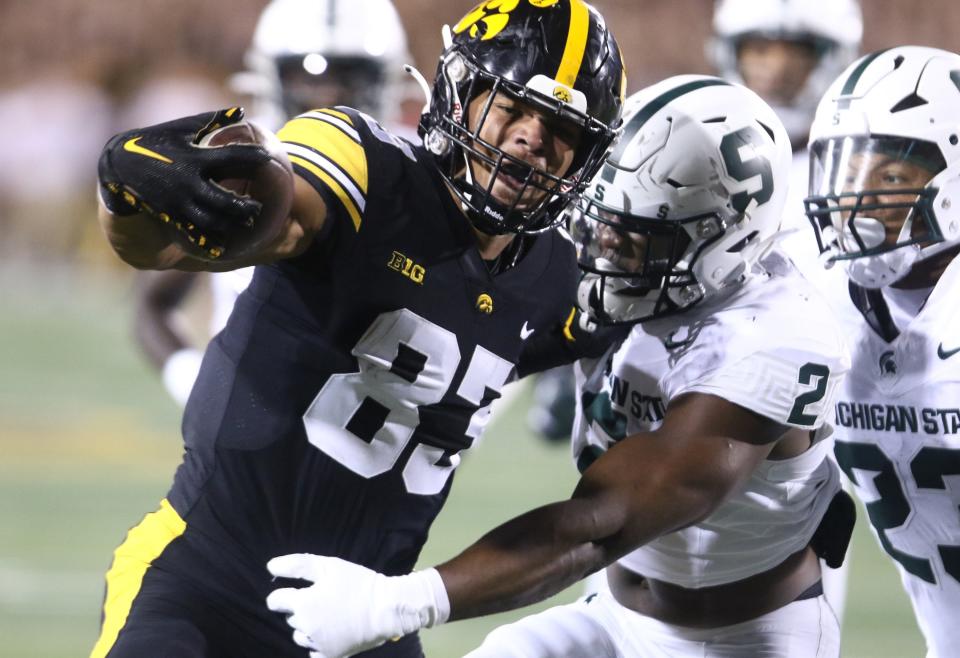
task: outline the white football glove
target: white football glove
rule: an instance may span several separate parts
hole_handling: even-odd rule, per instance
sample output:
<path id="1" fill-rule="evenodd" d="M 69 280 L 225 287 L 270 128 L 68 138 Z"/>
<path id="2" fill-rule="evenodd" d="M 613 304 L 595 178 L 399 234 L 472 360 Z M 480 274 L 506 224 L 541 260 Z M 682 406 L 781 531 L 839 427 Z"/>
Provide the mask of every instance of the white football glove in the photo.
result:
<path id="1" fill-rule="evenodd" d="M 282 588 L 273 591 L 266 599 L 268 609 L 287 614 L 287 622 L 293 629 L 293 641 L 300 646 L 311 650 L 310 658 L 342 658 L 380 645 L 388 640 L 443 623 L 448 619 L 450 610 L 448 597 L 441 577 L 435 569 L 428 569 L 403 576 L 389 577 L 362 566 L 338 558 L 304 554 L 291 554 L 271 559 L 266 566 L 273 576 L 307 580 L 313 584 L 300 588 Z"/>

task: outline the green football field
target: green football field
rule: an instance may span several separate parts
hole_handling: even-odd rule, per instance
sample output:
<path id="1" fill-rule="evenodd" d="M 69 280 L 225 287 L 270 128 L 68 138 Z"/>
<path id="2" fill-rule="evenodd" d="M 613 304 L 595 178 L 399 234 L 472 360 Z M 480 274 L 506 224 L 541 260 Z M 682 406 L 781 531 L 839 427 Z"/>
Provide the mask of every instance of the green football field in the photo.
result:
<path id="1" fill-rule="evenodd" d="M 103 574 L 126 529 L 154 508 L 167 489 L 180 454 L 179 412 L 131 343 L 129 277 L 125 274 L 95 277 L 73 273 L 39 273 L 0 269 L 0 541 L 0 656 L 15 658 L 68 658 L 87 655 L 97 635 Z M 499 413 L 480 446 L 462 461 L 450 500 L 435 525 L 422 558 L 424 566 L 446 559 L 494 524 L 532 506 L 568 495 L 576 478 L 565 447 L 548 446 L 526 432 L 523 419 L 529 396 L 524 388 L 513 402 Z M 844 626 L 844 656 L 870 658 L 923 656 L 923 644 L 891 563 L 881 555 L 866 527 L 862 513 L 853 549 L 849 597 Z M 487 631 L 530 610 L 446 625 L 423 633 L 428 657 L 455 658 L 478 644 Z M 572 601 L 578 591 L 568 591 L 557 600 Z"/>

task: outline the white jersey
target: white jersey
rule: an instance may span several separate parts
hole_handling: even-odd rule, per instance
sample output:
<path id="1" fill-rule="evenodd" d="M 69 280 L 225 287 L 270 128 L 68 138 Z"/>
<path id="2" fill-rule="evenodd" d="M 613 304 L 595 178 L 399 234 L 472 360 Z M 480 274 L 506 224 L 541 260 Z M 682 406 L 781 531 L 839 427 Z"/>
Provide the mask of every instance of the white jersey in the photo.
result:
<path id="1" fill-rule="evenodd" d="M 812 447 L 793 459 L 761 462 L 742 491 L 734 494 L 706 519 L 687 528 L 658 538 L 619 560 L 623 566 L 638 573 L 690 589 L 734 582 L 770 569 L 808 544 L 839 485 L 839 473 L 827 456 L 832 446 L 832 428 L 829 420 L 840 381 L 849 367 L 847 352 L 827 304 L 814 288 L 783 258 L 774 253 L 763 262 L 770 274 L 756 274 L 737 290 L 721 298 L 710 299 L 682 313 L 636 325 L 624 343 L 611 357 L 578 364 L 583 403 L 574 426 L 574 454 L 582 470 L 613 443 L 632 434 L 659 428 L 670 400 L 691 391 L 715 395 L 786 425 L 816 430 Z"/>
<path id="2" fill-rule="evenodd" d="M 873 530 L 884 551 L 895 561 L 930 651 L 929 656 L 954 656 L 960 646 L 960 515 L 960 323 L 960 259 L 955 259 L 940 279 L 921 311 L 888 343 L 857 313 L 851 332 L 853 366 L 837 400 L 837 460 L 865 504 Z"/>

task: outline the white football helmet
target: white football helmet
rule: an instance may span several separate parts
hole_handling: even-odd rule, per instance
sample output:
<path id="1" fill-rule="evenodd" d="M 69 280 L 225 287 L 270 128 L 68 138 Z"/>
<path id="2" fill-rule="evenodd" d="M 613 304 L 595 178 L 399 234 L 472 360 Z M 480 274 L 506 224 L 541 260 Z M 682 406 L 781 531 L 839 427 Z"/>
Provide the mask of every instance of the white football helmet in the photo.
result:
<path id="1" fill-rule="evenodd" d="M 234 90 L 250 95 L 255 103 L 251 114 L 265 123 L 278 127 L 291 117 L 318 106 L 345 105 L 365 112 L 384 122 L 389 122 L 398 110 L 406 80 L 402 66 L 413 61 L 408 51 L 406 35 L 398 15 L 390 0 L 272 0 L 261 14 L 244 61 L 250 70 L 233 77 Z"/>
<path id="2" fill-rule="evenodd" d="M 810 137 L 811 163 L 810 196 L 804 200 L 821 249 L 829 262 L 841 262 L 854 284 L 873 289 L 890 285 L 905 276 L 916 263 L 960 244 L 960 55 L 934 48 L 906 46 L 870 53 L 849 66 L 830 87 L 818 108 Z"/>
<path id="3" fill-rule="evenodd" d="M 577 244 L 582 275 L 579 293 L 580 303 L 592 319 L 603 324 L 631 323 L 682 311 L 710 296 L 740 284 L 771 245 L 779 228 L 786 197 L 792 151 L 788 135 L 776 114 L 759 96 L 744 87 L 716 77 L 687 75 L 672 77 L 635 94 L 627 100 L 623 132 L 608 159 L 571 215 L 571 234 Z"/>
<path id="4" fill-rule="evenodd" d="M 861 41 L 863 28 L 861 10 L 856 0 L 719 0 L 716 5 L 713 20 L 714 38 L 708 43 L 708 54 L 719 74 L 729 80 L 743 84 L 738 61 L 738 47 L 745 38 L 757 38 L 796 41 L 812 45 L 818 61 L 803 86 L 789 104 L 777 104 L 767 99 L 779 115 L 792 139 L 796 141 L 805 139 L 817 104 L 828 85 L 857 55 Z"/>

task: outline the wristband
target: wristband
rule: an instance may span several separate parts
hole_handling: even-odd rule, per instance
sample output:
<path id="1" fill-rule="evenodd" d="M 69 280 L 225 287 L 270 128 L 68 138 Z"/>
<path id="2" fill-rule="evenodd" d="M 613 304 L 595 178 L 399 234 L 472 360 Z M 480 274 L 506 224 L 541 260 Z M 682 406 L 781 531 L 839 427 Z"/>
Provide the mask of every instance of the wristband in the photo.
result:
<path id="1" fill-rule="evenodd" d="M 396 610 L 403 634 L 411 633 L 423 628 L 429 628 L 445 623 L 450 617 L 450 605 L 448 595 L 439 572 L 434 567 L 402 576 L 387 578 L 388 585 L 396 588 L 390 600 L 395 601 L 397 605 Z"/>

